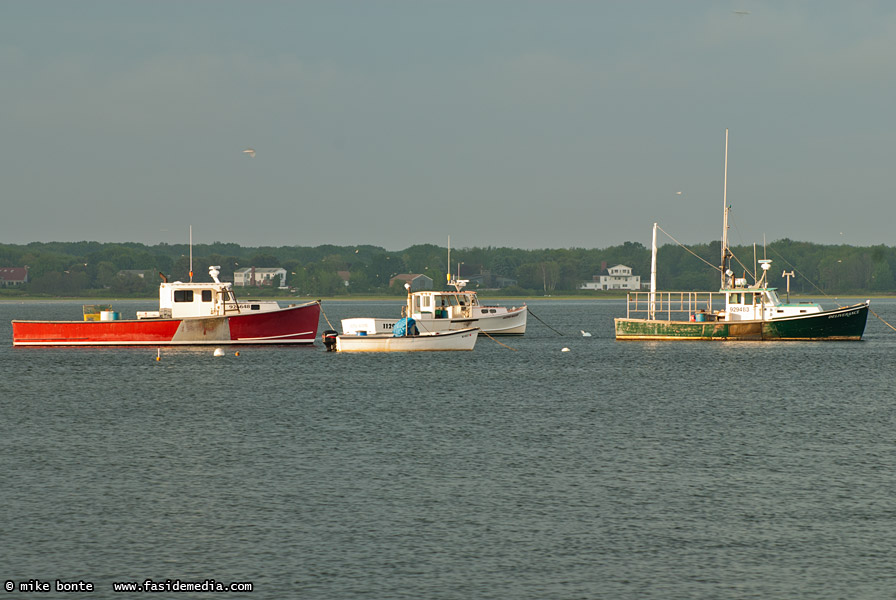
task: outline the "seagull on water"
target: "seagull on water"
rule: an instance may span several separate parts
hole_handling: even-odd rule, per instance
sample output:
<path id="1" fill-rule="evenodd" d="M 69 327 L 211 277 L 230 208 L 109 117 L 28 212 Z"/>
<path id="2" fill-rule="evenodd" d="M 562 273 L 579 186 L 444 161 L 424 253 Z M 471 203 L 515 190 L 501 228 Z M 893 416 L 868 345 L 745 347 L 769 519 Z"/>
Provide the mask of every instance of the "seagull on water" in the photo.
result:
<path id="1" fill-rule="evenodd" d="M 587 332 L 583 330 L 581 330 L 582 336 L 585 337 L 590 337 L 593 335 L 589 332 Z"/>
<path id="2" fill-rule="evenodd" d="M 256 154 L 256 151 L 252 148 L 248 148 L 242 151 L 242 152 L 250 157 L 254 158 Z"/>

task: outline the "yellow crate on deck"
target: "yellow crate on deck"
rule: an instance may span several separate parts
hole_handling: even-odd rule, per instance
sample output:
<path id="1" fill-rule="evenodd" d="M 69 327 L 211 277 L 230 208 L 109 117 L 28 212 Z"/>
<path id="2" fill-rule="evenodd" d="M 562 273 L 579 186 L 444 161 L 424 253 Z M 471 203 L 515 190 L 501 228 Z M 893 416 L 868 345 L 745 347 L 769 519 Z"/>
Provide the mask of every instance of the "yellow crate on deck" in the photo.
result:
<path id="1" fill-rule="evenodd" d="M 101 312 L 111 310 L 111 305 L 83 305 L 83 315 L 84 321 L 99 321 L 101 318 Z"/>

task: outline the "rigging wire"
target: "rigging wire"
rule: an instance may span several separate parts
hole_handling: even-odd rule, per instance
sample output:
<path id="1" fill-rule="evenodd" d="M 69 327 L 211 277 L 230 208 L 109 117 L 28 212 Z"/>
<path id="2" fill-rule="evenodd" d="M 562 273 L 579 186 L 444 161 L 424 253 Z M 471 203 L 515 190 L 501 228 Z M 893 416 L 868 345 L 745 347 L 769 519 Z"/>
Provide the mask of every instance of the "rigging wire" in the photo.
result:
<path id="1" fill-rule="evenodd" d="M 750 273 L 754 281 L 758 280 L 755 269 L 751 271 L 741 260 L 730 251 L 730 242 L 729 245 L 729 252 L 732 258 L 743 268 L 745 272 Z M 736 223 L 730 226 L 737 232 L 739 240 L 741 245 L 749 245 L 744 241 L 744 237 Z"/>
<path id="2" fill-rule="evenodd" d="M 677 240 L 672 236 L 666 232 L 657 224 L 657 229 L 661 231 L 673 241 L 682 248 L 703 262 L 710 267 L 717 271 L 721 271 L 720 267 L 712 264 L 694 252 L 689 248 Z"/>
<path id="3" fill-rule="evenodd" d="M 800 277 L 804 279 L 816 290 L 825 297 L 837 300 L 836 298 L 833 298 L 820 288 L 809 278 L 804 274 L 785 258 L 776 250 L 772 247 L 766 247 L 768 249 L 789 266 L 791 270 L 797 273 Z"/>

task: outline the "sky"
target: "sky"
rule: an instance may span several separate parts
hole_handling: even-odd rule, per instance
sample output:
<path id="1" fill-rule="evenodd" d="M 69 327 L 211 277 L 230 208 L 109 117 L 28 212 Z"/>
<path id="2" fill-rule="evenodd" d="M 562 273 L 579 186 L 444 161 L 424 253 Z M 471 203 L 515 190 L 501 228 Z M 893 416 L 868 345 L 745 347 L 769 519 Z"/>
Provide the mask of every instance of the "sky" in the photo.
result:
<path id="1" fill-rule="evenodd" d="M 729 130 L 727 183 L 732 245 L 788 239 L 826 244 L 896 245 L 896 207 L 891 194 L 896 130 L 896 3 L 885 1 L 781 0 L 485 0 L 181 1 L 9 0 L 0 5 L 0 195 L 0 243 L 71 241 L 186 243 L 192 225 L 194 243 L 228 242 L 248 246 L 374 245 L 397 251 L 415 244 L 524 248 L 602 248 L 630 241 L 649 245 L 653 222 L 683 244 L 707 243 L 721 238 L 726 134 Z"/>

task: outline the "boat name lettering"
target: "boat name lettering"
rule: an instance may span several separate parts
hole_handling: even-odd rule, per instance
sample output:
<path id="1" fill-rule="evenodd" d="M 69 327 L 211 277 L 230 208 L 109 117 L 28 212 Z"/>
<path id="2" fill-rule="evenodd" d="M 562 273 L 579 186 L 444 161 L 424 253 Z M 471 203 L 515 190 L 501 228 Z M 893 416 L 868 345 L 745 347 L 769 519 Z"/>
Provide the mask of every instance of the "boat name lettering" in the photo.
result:
<path id="1" fill-rule="evenodd" d="M 728 308 L 729 312 L 744 312 L 744 313 L 753 311 L 753 306 L 729 306 Z"/>
<path id="2" fill-rule="evenodd" d="M 831 315 L 827 318 L 831 319 L 853 316 L 859 314 L 860 310 L 854 310 L 849 312 L 832 315 Z"/>

